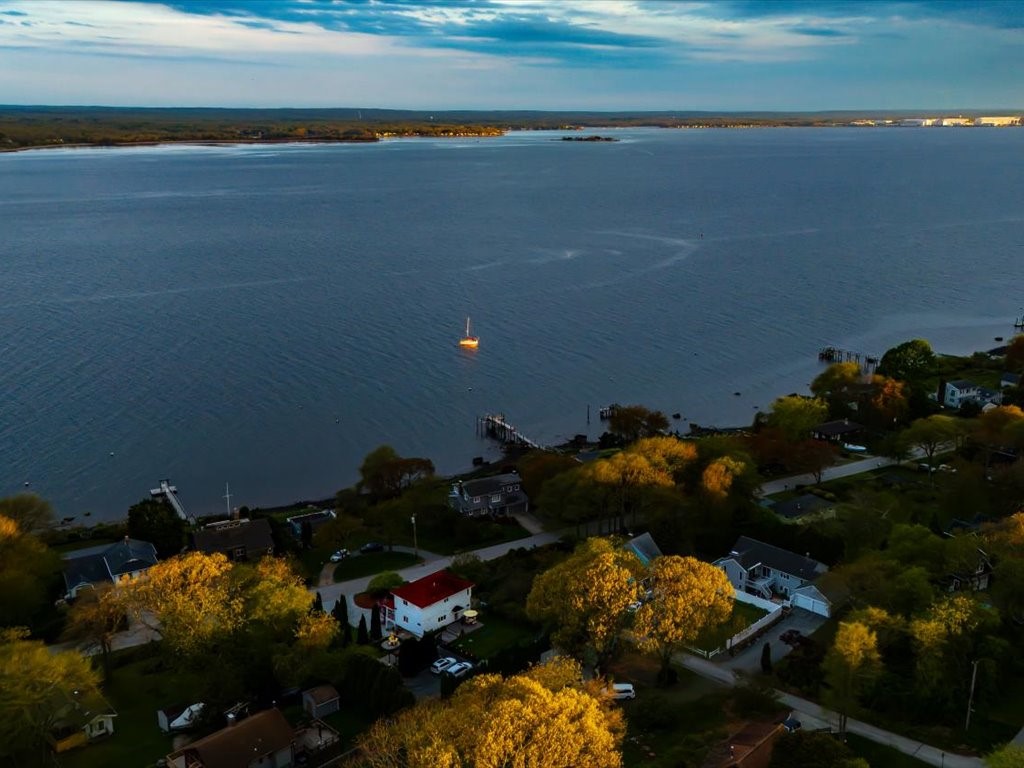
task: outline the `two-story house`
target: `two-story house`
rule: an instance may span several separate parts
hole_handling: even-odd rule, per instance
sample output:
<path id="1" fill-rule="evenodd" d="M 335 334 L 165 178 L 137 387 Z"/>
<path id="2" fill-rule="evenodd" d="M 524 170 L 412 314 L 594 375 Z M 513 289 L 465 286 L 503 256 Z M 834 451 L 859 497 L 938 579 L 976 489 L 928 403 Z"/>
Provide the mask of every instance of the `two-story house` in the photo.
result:
<path id="1" fill-rule="evenodd" d="M 235 561 L 254 561 L 274 553 L 274 545 L 269 522 L 265 519 L 241 519 L 215 522 L 206 525 L 192 534 L 193 548 L 206 554 L 221 553 Z"/>
<path id="2" fill-rule="evenodd" d="M 133 539 L 126 536 L 123 541 L 68 552 L 63 555 L 64 567 L 63 574 L 66 588 L 65 599 L 73 600 L 81 589 L 95 586 L 102 583 L 111 583 L 115 586 L 139 577 L 149 568 L 157 563 L 156 549 L 152 543 Z"/>
<path id="3" fill-rule="evenodd" d="M 713 562 L 724 571 L 737 592 L 746 592 L 765 599 L 770 599 L 775 596 L 789 597 L 797 590 L 811 583 L 828 570 L 827 566 L 807 556 L 802 556 L 784 549 L 741 535 L 728 555 Z"/>
<path id="4" fill-rule="evenodd" d="M 446 570 L 442 570 L 396 588 L 381 604 L 383 626 L 385 630 L 402 629 L 421 639 L 425 633 L 439 630 L 461 619 L 464 611 L 470 607 L 473 583 L 457 576 Z"/>
<path id="5" fill-rule="evenodd" d="M 1003 399 L 1001 392 L 982 387 L 968 380 L 940 381 L 937 400 L 947 408 L 958 409 L 967 403 L 975 403 L 982 407 L 989 404 L 999 405 Z"/>
<path id="6" fill-rule="evenodd" d="M 465 515 L 472 516 L 504 516 L 529 512 L 529 499 L 521 487 L 521 477 L 515 473 L 507 473 L 490 477 L 458 482 L 452 486 L 449 496 L 449 506 Z"/>

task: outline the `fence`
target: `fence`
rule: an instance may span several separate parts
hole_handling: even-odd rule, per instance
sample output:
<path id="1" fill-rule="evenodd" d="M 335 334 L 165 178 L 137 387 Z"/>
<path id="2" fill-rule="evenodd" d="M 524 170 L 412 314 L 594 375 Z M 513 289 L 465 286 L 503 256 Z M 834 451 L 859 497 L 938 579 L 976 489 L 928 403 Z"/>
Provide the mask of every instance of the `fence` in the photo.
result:
<path id="1" fill-rule="evenodd" d="M 783 615 L 783 608 L 789 604 L 776 603 L 742 592 L 737 592 L 735 597 L 738 601 L 750 604 L 769 612 L 768 614 L 734 635 L 726 641 L 726 649 L 731 650 L 741 645 L 746 641 L 756 636 L 782 619 Z"/>

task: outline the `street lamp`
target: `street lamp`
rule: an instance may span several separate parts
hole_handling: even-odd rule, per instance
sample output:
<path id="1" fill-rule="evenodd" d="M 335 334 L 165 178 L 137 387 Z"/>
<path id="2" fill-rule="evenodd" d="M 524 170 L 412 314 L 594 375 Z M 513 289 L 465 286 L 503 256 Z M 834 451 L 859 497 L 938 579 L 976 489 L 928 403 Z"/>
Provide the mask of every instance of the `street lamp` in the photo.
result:
<path id="1" fill-rule="evenodd" d="M 415 558 L 419 558 L 418 551 L 418 545 L 416 523 L 416 517 L 414 513 L 411 517 L 411 522 L 413 527 L 414 549 Z"/>

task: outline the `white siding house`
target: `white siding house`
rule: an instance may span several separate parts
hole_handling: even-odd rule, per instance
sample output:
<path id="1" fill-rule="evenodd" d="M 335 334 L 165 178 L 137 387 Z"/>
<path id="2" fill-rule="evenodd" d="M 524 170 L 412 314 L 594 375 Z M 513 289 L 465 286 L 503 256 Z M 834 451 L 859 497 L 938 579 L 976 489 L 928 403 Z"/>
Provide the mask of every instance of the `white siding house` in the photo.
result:
<path id="1" fill-rule="evenodd" d="M 731 552 L 713 563 L 724 571 L 737 592 L 744 592 L 768 599 L 778 596 L 789 598 L 798 590 L 809 584 L 827 571 L 827 566 L 813 559 L 741 535 L 735 544 Z"/>
<path id="2" fill-rule="evenodd" d="M 458 577 L 445 569 L 392 590 L 390 597 L 383 602 L 383 625 L 386 630 L 403 629 L 421 639 L 426 632 L 439 630 L 461 619 L 464 611 L 470 607 L 473 583 Z"/>

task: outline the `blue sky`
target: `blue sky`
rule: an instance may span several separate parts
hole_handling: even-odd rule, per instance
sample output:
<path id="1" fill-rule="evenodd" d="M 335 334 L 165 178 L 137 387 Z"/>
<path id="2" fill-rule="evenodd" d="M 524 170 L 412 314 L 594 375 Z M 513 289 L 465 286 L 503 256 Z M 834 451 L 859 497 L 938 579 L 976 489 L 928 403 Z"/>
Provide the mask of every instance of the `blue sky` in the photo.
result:
<path id="1" fill-rule="evenodd" d="M 1024 107 L 1024 1 L 860 2 L 607 0 L 479 0 L 423 2 L 408 0 L 202 0 L 170 2 L 103 0 L 0 0 L 0 103 L 177 106 L 345 106 L 426 109 L 749 110 L 909 109 L 944 110 Z"/>

